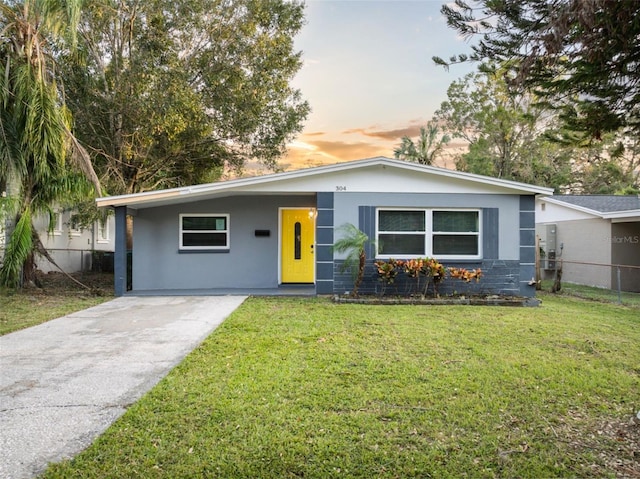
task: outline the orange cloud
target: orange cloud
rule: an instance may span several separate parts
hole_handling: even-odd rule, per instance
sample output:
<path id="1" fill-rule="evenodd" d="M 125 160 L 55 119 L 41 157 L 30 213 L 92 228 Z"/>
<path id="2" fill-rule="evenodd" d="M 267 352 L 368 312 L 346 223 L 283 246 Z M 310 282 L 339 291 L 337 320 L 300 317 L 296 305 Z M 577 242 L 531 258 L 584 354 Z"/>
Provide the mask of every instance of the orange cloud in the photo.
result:
<path id="1" fill-rule="evenodd" d="M 378 156 L 390 156 L 391 151 L 386 147 L 364 142 L 347 142 L 339 140 L 316 140 L 305 138 L 303 142 L 299 140 L 289 146 L 287 156 L 281 161 L 281 166 L 289 170 L 335 163 L 352 160 Z"/>
<path id="2" fill-rule="evenodd" d="M 287 155 L 278 163 L 283 170 L 292 170 L 378 156 L 393 157 L 393 151 L 399 144 L 403 136 L 418 137 L 420 128 L 426 124 L 425 119 L 412 119 L 400 128 L 386 129 L 380 125 L 371 125 L 367 127 L 359 127 L 349 128 L 340 132 L 332 133 L 321 131 L 303 133 L 294 141 L 288 145 Z M 439 166 L 453 167 L 453 157 L 466 149 L 466 144 L 455 141 L 446 146 L 443 156 L 438 162 Z"/>
<path id="3" fill-rule="evenodd" d="M 406 136 L 413 137 L 418 135 L 420 130 L 420 126 L 417 125 L 413 126 L 409 126 L 404 128 L 388 130 L 376 130 L 370 131 L 366 129 L 351 129 L 341 132 L 344 134 L 360 134 L 367 137 L 378 138 L 384 140 L 395 141 L 399 143 L 402 137 Z"/>

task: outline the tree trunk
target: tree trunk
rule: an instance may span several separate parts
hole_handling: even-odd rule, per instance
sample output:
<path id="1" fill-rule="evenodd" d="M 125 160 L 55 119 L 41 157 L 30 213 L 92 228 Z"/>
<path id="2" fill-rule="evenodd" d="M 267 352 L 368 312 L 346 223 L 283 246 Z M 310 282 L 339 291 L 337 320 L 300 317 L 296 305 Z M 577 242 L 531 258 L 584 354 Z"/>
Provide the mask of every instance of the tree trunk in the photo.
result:
<path id="1" fill-rule="evenodd" d="M 535 290 L 542 290 L 541 283 L 541 273 L 540 271 L 541 267 L 540 244 L 540 237 L 536 234 L 535 247 Z"/>
<path id="2" fill-rule="evenodd" d="M 33 249 L 27 256 L 23 264 L 22 277 L 22 286 L 31 286 L 42 287 L 38 280 L 36 276 L 36 268 L 35 257 Z"/>
<path id="3" fill-rule="evenodd" d="M 354 285 L 353 297 L 357 297 L 359 288 L 364 276 L 364 273 L 366 261 L 366 255 L 363 249 L 359 256 L 359 264 L 358 273 Z"/>
<path id="4" fill-rule="evenodd" d="M 562 260 L 560 260 L 560 262 L 555 264 L 557 265 L 555 280 L 551 290 L 551 292 L 555 293 L 560 291 L 561 289 L 562 267 Z"/>

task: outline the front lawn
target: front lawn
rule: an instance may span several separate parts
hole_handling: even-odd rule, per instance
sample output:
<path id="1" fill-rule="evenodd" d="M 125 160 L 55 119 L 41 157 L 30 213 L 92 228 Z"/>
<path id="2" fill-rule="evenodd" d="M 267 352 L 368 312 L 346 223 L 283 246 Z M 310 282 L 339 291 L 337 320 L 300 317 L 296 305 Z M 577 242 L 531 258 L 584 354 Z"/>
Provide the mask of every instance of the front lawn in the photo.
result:
<path id="1" fill-rule="evenodd" d="M 119 478 L 124 477 L 322 478 L 333 477 L 389 478 L 422 477 L 639 477 L 640 427 L 630 420 L 640 406 L 640 319 L 635 309 L 544 295 L 542 308 L 386 306 L 338 305 L 323 299 L 250 298 L 180 365 L 134 406 L 87 450 L 72 461 L 51 466 L 43 477 Z"/>

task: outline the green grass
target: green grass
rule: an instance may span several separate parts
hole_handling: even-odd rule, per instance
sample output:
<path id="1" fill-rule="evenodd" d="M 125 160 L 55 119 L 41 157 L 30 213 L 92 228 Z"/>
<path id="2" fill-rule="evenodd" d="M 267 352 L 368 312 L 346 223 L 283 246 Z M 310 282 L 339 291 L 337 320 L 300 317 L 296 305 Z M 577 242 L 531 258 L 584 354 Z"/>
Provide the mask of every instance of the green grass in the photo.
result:
<path id="1" fill-rule="evenodd" d="M 50 320 L 97 305 L 113 298 L 78 294 L 72 296 L 56 294 L 50 295 L 28 292 L 17 292 L 0 288 L 0 335 L 7 334 L 18 330 L 37 325 Z"/>
<path id="2" fill-rule="evenodd" d="M 316 478 L 601 477 L 630 476 L 640 471 L 640 465 L 632 453 L 640 438 L 639 428 L 630 424 L 631 414 L 640 408 L 640 318 L 634 309 L 543 294 L 543 304 L 540 308 L 336 305 L 323 299 L 250 298 L 200 346 L 84 452 L 71 461 L 50 466 L 44 478 L 199 477 L 246 478 Z"/>
<path id="3" fill-rule="evenodd" d="M 617 290 L 613 290 L 576 284 L 563 282 L 559 295 L 571 296 L 596 301 L 605 302 L 620 303 L 624 305 L 636 308 L 640 308 L 640 293 L 626 292 L 621 292 L 619 297 Z M 544 280 L 542 283 L 542 289 L 549 292 L 553 284 L 553 280 Z"/>

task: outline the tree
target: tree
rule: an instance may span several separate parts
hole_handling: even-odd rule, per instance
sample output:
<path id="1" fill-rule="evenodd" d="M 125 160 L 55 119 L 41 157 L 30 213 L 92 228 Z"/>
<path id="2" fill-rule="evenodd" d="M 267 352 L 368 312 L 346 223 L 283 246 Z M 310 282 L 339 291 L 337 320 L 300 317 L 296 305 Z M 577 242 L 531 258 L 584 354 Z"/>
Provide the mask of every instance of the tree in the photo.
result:
<path id="1" fill-rule="evenodd" d="M 426 165 L 432 165 L 437 157 L 442 151 L 444 147 L 450 140 L 449 135 L 439 135 L 439 128 L 437 124 L 433 122 L 428 122 L 426 126 L 420 128 L 420 134 L 416 143 L 412 139 L 407 136 L 403 137 L 399 146 L 394 149 L 394 156 L 398 159 L 415 162 Z"/>
<path id="2" fill-rule="evenodd" d="M 572 164 L 573 168 L 573 180 L 569 186 L 570 192 L 584 194 L 638 194 L 638 178 L 640 174 L 638 148 L 638 139 L 632 139 L 621 134 L 608 133 L 602 136 L 601 141 L 588 143 L 577 148 L 573 148 Z"/>
<path id="3" fill-rule="evenodd" d="M 351 295 L 357 298 L 359 288 L 364 277 L 366 261 L 366 245 L 374 243 L 366 234 L 350 223 L 345 223 L 338 228 L 338 232 L 342 235 L 339 239 L 334 242 L 333 251 L 340 253 L 347 253 L 343 270 L 350 269 L 354 277 L 354 286 Z"/>
<path id="4" fill-rule="evenodd" d="M 563 110 L 563 118 L 570 129 L 596 139 L 601 138 L 604 133 L 617 131 L 621 128 L 630 128 L 635 136 L 639 134 L 640 69 L 637 64 L 640 47 L 640 1 L 630 0 L 479 0 L 477 9 L 464 0 L 455 0 L 455 5 L 444 5 L 441 10 L 447 19 L 448 25 L 467 37 L 478 36 L 480 41 L 472 47 L 472 53 L 454 56 L 447 61 L 434 56 L 435 63 L 446 65 L 467 60 L 501 64 L 507 60 L 517 73 L 513 81 L 536 92 L 555 107 Z"/>
<path id="5" fill-rule="evenodd" d="M 294 51 L 293 38 L 303 24 L 303 5 L 296 1 L 274 0 L 112 0 L 94 0 L 82 19 L 79 45 L 82 56 L 65 57 L 65 79 L 67 100 L 74 113 L 79 137 L 89 146 L 97 169 L 111 194 L 124 194 L 212 181 L 218 178 L 225 168 L 241 169 L 246 161 L 256 159 L 274 169 L 287 143 L 298 132 L 310 108 L 289 82 L 302 65 L 300 53 Z"/>
<path id="6" fill-rule="evenodd" d="M 556 120 L 550 112 L 538 106 L 534 97 L 511 87 L 505 79 L 506 70 L 472 73 L 452 83 L 448 90 L 448 100 L 442 103 L 434 118 L 455 138 L 461 138 L 469 142 L 469 150 L 455 161 L 458 170 L 552 187 L 559 190 L 570 181 L 570 150 L 548 140 L 545 135 L 548 130 L 554 128 Z"/>
<path id="7" fill-rule="evenodd" d="M 53 55 L 63 49 L 73 50 L 75 29 L 80 13 L 81 1 L 26 0 L 22 3 L 13 2 L 0 4 L 0 168 L 0 184 L 4 184 L 9 191 L 8 198 L 2 199 L 9 214 L 14 220 L 0 273 L 0 284 L 12 287 L 35 280 L 35 265 L 34 254 L 38 252 L 48 257 L 32 222 L 33 216 L 45 214 L 53 218 L 52 206 L 84 198 L 99 190 L 100 186 L 87 155 L 70 131 L 71 119 L 60 92 Z"/>

